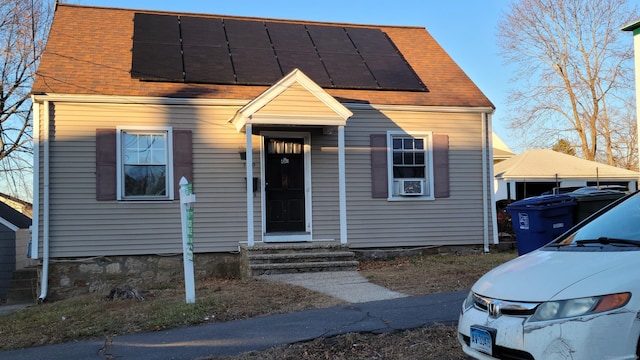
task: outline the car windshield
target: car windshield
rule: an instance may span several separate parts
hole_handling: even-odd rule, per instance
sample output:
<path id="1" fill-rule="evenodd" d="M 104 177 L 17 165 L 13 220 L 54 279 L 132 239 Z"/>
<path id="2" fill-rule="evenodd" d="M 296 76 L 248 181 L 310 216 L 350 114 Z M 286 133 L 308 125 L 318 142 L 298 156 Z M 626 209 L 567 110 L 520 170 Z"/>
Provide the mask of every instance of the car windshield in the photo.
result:
<path id="1" fill-rule="evenodd" d="M 568 236 L 560 238 L 549 245 L 559 247 L 572 246 L 579 247 L 595 245 L 608 245 L 622 247 L 640 247 L 640 193 L 637 193 L 571 233 Z"/>

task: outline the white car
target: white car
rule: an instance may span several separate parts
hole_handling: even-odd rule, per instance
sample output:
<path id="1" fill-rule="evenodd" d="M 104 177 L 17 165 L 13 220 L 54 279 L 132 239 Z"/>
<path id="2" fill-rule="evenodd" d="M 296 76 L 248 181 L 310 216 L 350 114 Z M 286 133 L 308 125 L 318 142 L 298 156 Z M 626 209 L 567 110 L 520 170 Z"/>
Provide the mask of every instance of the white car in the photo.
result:
<path id="1" fill-rule="evenodd" d="M 608 210 L 595 214 L 544 247 L 514 259 L 490 271 L 477 281 L 463 304 L 458 326 L 458 336 L 465 353 L 477 359 L 636 359 L 640 352 L 640 192 L 621 199 L 609 206 Z"/>

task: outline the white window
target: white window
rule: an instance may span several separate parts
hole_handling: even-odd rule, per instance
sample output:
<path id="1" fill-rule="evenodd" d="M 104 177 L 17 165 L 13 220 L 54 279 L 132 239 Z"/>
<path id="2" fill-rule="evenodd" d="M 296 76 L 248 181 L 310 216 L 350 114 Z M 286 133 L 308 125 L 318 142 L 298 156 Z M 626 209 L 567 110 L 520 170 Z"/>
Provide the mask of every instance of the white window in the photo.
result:
<path id="1" fill-rule="evenodd" d="M 172 144 L 172 127 L 117 127 L 117 134 L 117 196 L 118 200 L 173 200 L 173 193 Z"/>
<path id="2" fill-rule="evenodd" d="M 408 134 L 403 132 L 389 131 L 387 134 L 388 169 L 389 189 L 389 200 L 427 200 L 434 199 L 433 193 L 432 140 L 432 133 L 416 133 Z"/>

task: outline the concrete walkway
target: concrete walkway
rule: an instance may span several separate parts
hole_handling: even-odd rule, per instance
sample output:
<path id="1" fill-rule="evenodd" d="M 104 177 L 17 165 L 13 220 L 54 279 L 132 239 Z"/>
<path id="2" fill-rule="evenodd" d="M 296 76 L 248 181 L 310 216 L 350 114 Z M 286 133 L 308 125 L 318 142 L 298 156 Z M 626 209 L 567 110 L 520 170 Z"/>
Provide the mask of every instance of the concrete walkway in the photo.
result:
<path id="1" fill-rule="evenodd" d="M 305 273 L 285 274 L 263 275 L 258 278 L 282 282 L 307 288 L 308 289 L 326 294 L 351 303 L 357 303 L 373 301 L 395 299 L 405 297 L 408 295 L 393 291 L 378 285 L 371 283 L 359 273 L 356 271 L 339 271 L 335 272 L 313 272 Z"/>
<path id="2" fill-rule="evenodd" d="M 0 306 L 0 315 L 24 309 L 25 308 L 36 305 L 32 303 L 24 303 L 22 304 L 1 305 Z"/>

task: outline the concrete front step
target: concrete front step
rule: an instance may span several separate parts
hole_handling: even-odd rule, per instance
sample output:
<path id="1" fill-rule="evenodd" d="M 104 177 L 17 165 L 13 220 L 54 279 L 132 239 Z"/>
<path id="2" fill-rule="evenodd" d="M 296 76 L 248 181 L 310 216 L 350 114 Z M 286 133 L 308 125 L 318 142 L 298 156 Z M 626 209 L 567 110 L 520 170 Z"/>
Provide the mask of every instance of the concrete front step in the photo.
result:
<path id="1" fill-rule="evenodd" d="M 316 241 L 301 243 L 262 243 L 256 244 L 252 247 L 242 246 L 241 250 L 244 255 L 249 276 L 255 276 L 267 274 L 300 273 L 305 272 L 357 270 L 357 262 L 355 254 L 345 245 L 335 242 L 320 242 Z"/>
<path id="2" fill-rule="evenodd" d="M 334 271 L 344 271 L 357 270 L 358 262 L 354 260 L 352 261 L 335 261 L 313 262 L 309 262 L 303 263 L 299 262 L 291 263 L 278 263 L 256 264 L 250 264 L 250 268 L 253 276 L 272 274 L 294 273 L 305 272 Z"/>
<path id="3" fill-rule="evenodd" d="M 274 263 L 290 263 L 299 262 L 303 263 L 312 262 L 317 262 L 353 260 L 355 259 L 355 253 L 348 251 L 336 251 L 334 252 L 321 252 L 283 253 L 253 254 L 249 254 L 248 258 L 251 264 Z"/>
<path id="4" fill-rule="evenodd" d="M 349 250 L 348 246 L 332 242 L 307 242 L 303 243 L 266 243 L 257 244 L 252 247 L 242 246 L 244 250 L 251 254 L 262 254 L 285 253 L 326 252 L 345 251 Z"/>

